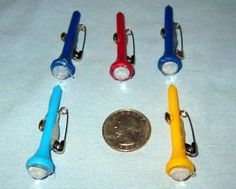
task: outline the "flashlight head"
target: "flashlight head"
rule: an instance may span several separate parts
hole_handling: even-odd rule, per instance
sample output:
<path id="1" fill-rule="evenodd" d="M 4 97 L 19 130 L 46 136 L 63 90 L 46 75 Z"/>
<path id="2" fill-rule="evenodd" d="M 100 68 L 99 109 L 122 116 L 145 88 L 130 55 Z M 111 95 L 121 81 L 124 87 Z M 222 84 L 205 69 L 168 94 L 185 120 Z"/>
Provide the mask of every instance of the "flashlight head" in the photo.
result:
<path id="1" fill-rule="evenodd" d="M 191 176 L 191 173 L 189 169 L 182 167 L 176 167 L 178 168 L 173 168 L 170 172 L 170 177 L 174 179 L 175 180 L 179 181 L 183 181 L 187 179 Z"/>
<path id="2" fill-rule="evenodd" d="M 132 78 L 134 74 L 134 72 L 135 72 L 133 67 L 132 64 L 131 64 L 127 62 L 117 61 L 113 63 L 110 68 L 110 74 L 115 80 L 124 81 Z"/>
<path id="3" fill-rule="evenodd" d="M 55 166 L 51 159 L 51 157 L 49 153 L 48 152 L 44 152 L 43 156 L 41 153 L 41 156 L 38 152 L 28 160 L 26 164 L 26 168 L 28 172 L 28 173 L 32 178 L 37 179 L 43 179 L 50 175 L 54 173 L 55 169 Z"/>
<path id="4" fill-rule="evenodd" d="M 44 167 L 38 166 L 40 165 L 34 165 L 36 166 L 32 166 L 28 168 L 28 174 L 33 178 L 38 180 L 39 179 L 43 179 L 52 174 L 51 172 Z"/>
<path id="5" fill-rule="evenodd" d="M 179 181 L 183 181 L 187 179 L 191 176 L 194 175 L 195 171 L 195 167 L 193 163 L 188 159 L 186 155 L 185 155 L 183 150 L 179 150 L 178 152 L 175 152 L 174 156 L 172 153 L 172 156 L 166 166 L 166 172 L 169 176 L 175 180 Z"/>
<path id="6" fill-rule="evenodd" d="M 158 69 L 165 75 L 173 75 L 179 72 L 182 67 L 182 63 L 180 59 L 180 58 L 176 57 L 178 56 L 172 55 L 164 55 L 159 59 L 158 64 Z"/>
<path id="7" fill-rule="evenodd" d="M 59 59 L 54 60 L 51 65 L 50 70 L 51 68 L 52 75 L 58 79 L 63 80 L 68 78 L 74 75 L 75 72 L 75 68 L 71 61 L 64 58 L 63 59 L 59 58 Z"/>

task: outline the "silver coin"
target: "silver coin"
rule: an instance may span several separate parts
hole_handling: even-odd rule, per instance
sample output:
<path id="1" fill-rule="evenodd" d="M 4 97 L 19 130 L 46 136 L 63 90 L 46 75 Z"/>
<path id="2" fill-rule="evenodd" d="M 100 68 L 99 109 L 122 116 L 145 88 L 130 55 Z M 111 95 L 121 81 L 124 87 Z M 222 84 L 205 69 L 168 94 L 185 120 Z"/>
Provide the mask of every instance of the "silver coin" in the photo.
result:
<path id="1" fill-rule="evenodd" d="M 119 151 L 125 152 L 137 150 L 145 145 L 149 139 L 151 134 L 151 126 L 149 121 L 145 115 L 140 112 L 136 110 L 130 109 L 122 109 L 112 113 L 112 114 L 108 116 L 104 122 L 103 127 L 103 136 L 106 143 L 112 148 Z"/>

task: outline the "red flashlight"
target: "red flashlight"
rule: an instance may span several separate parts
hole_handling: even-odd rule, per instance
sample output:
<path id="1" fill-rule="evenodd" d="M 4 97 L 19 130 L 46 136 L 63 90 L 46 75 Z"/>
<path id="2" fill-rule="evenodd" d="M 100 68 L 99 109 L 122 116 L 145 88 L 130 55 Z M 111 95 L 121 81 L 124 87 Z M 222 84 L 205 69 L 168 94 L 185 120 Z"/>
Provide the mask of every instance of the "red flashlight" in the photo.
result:
<path id="1" fill-rule="evenodd" d="M 124 14 L 120 12 L 118 12 L 116 16 L 117 28 L 117 33 L 114 34 L 113 39 L 117 45 L 117 56 L 116 60 L 110 67 L 110 74 L 115 80 L 124 81 L 132 78 L 135 72 L 133 66 L 133 65 L 135 61 L 135 54 L 134 41 L 134 37 L 133 33 L 131 29 L 125 29 L 125 21 Z M 127 56 L 127 38 L 128 34 L 132 36 L 133 44 L 133 54 L 131 57 Z"/>

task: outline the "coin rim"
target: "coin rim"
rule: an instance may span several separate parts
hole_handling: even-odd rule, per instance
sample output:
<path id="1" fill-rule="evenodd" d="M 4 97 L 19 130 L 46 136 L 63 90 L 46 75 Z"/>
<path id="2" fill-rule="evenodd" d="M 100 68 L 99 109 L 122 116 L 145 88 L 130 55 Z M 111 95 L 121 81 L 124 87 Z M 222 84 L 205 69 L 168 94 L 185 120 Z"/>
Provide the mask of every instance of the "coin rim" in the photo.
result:
<path id="1" fill-rule="evenodd" d="M 133 109 L 126 108 L 128 109 L 120 109 L 113 112 L 108 116 L 107 117 L 103 123 L 102 132 L 103 137 L 107 145 L 113 149 L 120 152 L 132 152 L 137 150 L 143 147 L 149 140 L 151 136 L 152 129 L 151 124 L 149 120 L 144 114 L 137 110 Z M 105 136 L 105 124 L 108 119 L 114 115 L 120 112 L 125 112 L 123 111 L 128 112 L 134 112 L 140 114 L 147 120 L 147 124 L 150 129 L 150 132 L 149 132 L 147 140 L 141 145 L 135 148 L 130 149 L 126 150 L 128 149 L 122 149 L 116 148 L 109 143 Z"/>

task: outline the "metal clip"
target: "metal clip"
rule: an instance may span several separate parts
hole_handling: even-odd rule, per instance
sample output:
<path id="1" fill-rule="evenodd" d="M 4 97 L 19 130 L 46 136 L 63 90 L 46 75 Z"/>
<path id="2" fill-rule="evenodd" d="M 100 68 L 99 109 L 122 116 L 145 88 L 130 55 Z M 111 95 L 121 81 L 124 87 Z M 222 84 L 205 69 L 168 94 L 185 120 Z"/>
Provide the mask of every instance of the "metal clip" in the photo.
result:
<path id="1" fill-rule="evenodd" d="M 189 115 L 187 111 L 183 110 L 181 110 L 180 113 L 181 117 L 184 118 L 188 118 L 192 134 L 193 142 L 191 144 L 185 143 L 186 153 L 188 156 L 192 157 L 196 157 L 198 154 L 198 146 L 196 142 L 193 126 Z M 170 114 L 166 112 L 165 115 L 165 119 L 168 124 L 170 124 Z"/>
<path id="2" fill-rule="evenodd" d="M 61 107 L 58 112 L 58 114 L 56 122 L 54 128 L 52 139 L 52 150 L 57 153 L 59 154 L 63 153 L 65 149 L 65 145 L 67 134 L 68 127 L 69 115 L 68 109 L 64 107 Z M 64 138 L 63 140 L 59 142 L 59 138 L 60 134 L 59 129 L 60 131 L 60 126 L 59 122 L 60 122 L 61 115 L 66 115 L 66 122 L 65 129 Z M 42 119 L 39 123 L 38 127 L 40 131 L 43 131 L 44 129 L 45 123 L 45 119 Z"/>
<path id="3" fill-rule="evenodd" d="M 180 33 L 181 43 L 181 50 L 177 49 L 176 48 L 176 53 L 179 58 L 182 59 L 184 58 L 183 41 L 183 37 L 181 25 L 178 23 L 174 23 L 175 29 L 177 30 L 178 29 Z"/>
<path id="4" fill-rule="evenodd" d="M 178 23 L 174 23 L 174 26 L 176 30 L 178 29 L 180 33 L 181 43 L 181 50 L 177 49 L 176 50 L 176 55 L 181 59 L 185 58 L 184 57 L 183 42 L 183 37 L 181 25 Z M 160 34 L 164 39 L 166 35 L 165 28 L 161 28 L 160 33 Z"/>
<path id="5" fill-rule="evenodd" d="M 181 110 L 180 113 L 181 117 L 184 118 L 188 118 L 188 119 L 190 126 L 192 134 L 193 142 L 191 144 L 185 143 L 186 152 L 188 156 L 192 157 L 196 157 L 198 154 L 198 148 L 195 137 L 193 126 L 189 115 L 187 111 L 183 110 Z"/>
<path id="6" fill-rule="evenodd" d="M 79 31 L 83 31 L 84 32 L 83 43 L 80 51 L 78 51 L 75 49 L 74 48 L 73 54 L 72 56 L 73 60 L 78 61 L 82 58 L 85 45 L 86 37 L 87 33 L 87 29 L 85 25 L 83 24 L 79 24 Z M 65 41 L 67 35 L 64 31 L 62 34 L 61 32 L 61 40 L 64 41 Z"/>
<path id="7" fill-rule="evenodd" d="M 133 31 L 130 29 L 126 29 L 126 34 L 127 36 L 131 36 L 132 38 L 133 53 L 133 55 L 129 56 L 127 56 L 127 59 L 130 64 L 134 64 L 135 62 L 135 43 Z M 113 38 L 113 40 L 116 44 L 117 42 L 117 37 L 118 37 L 117 33 L 114 33 Z"/>

